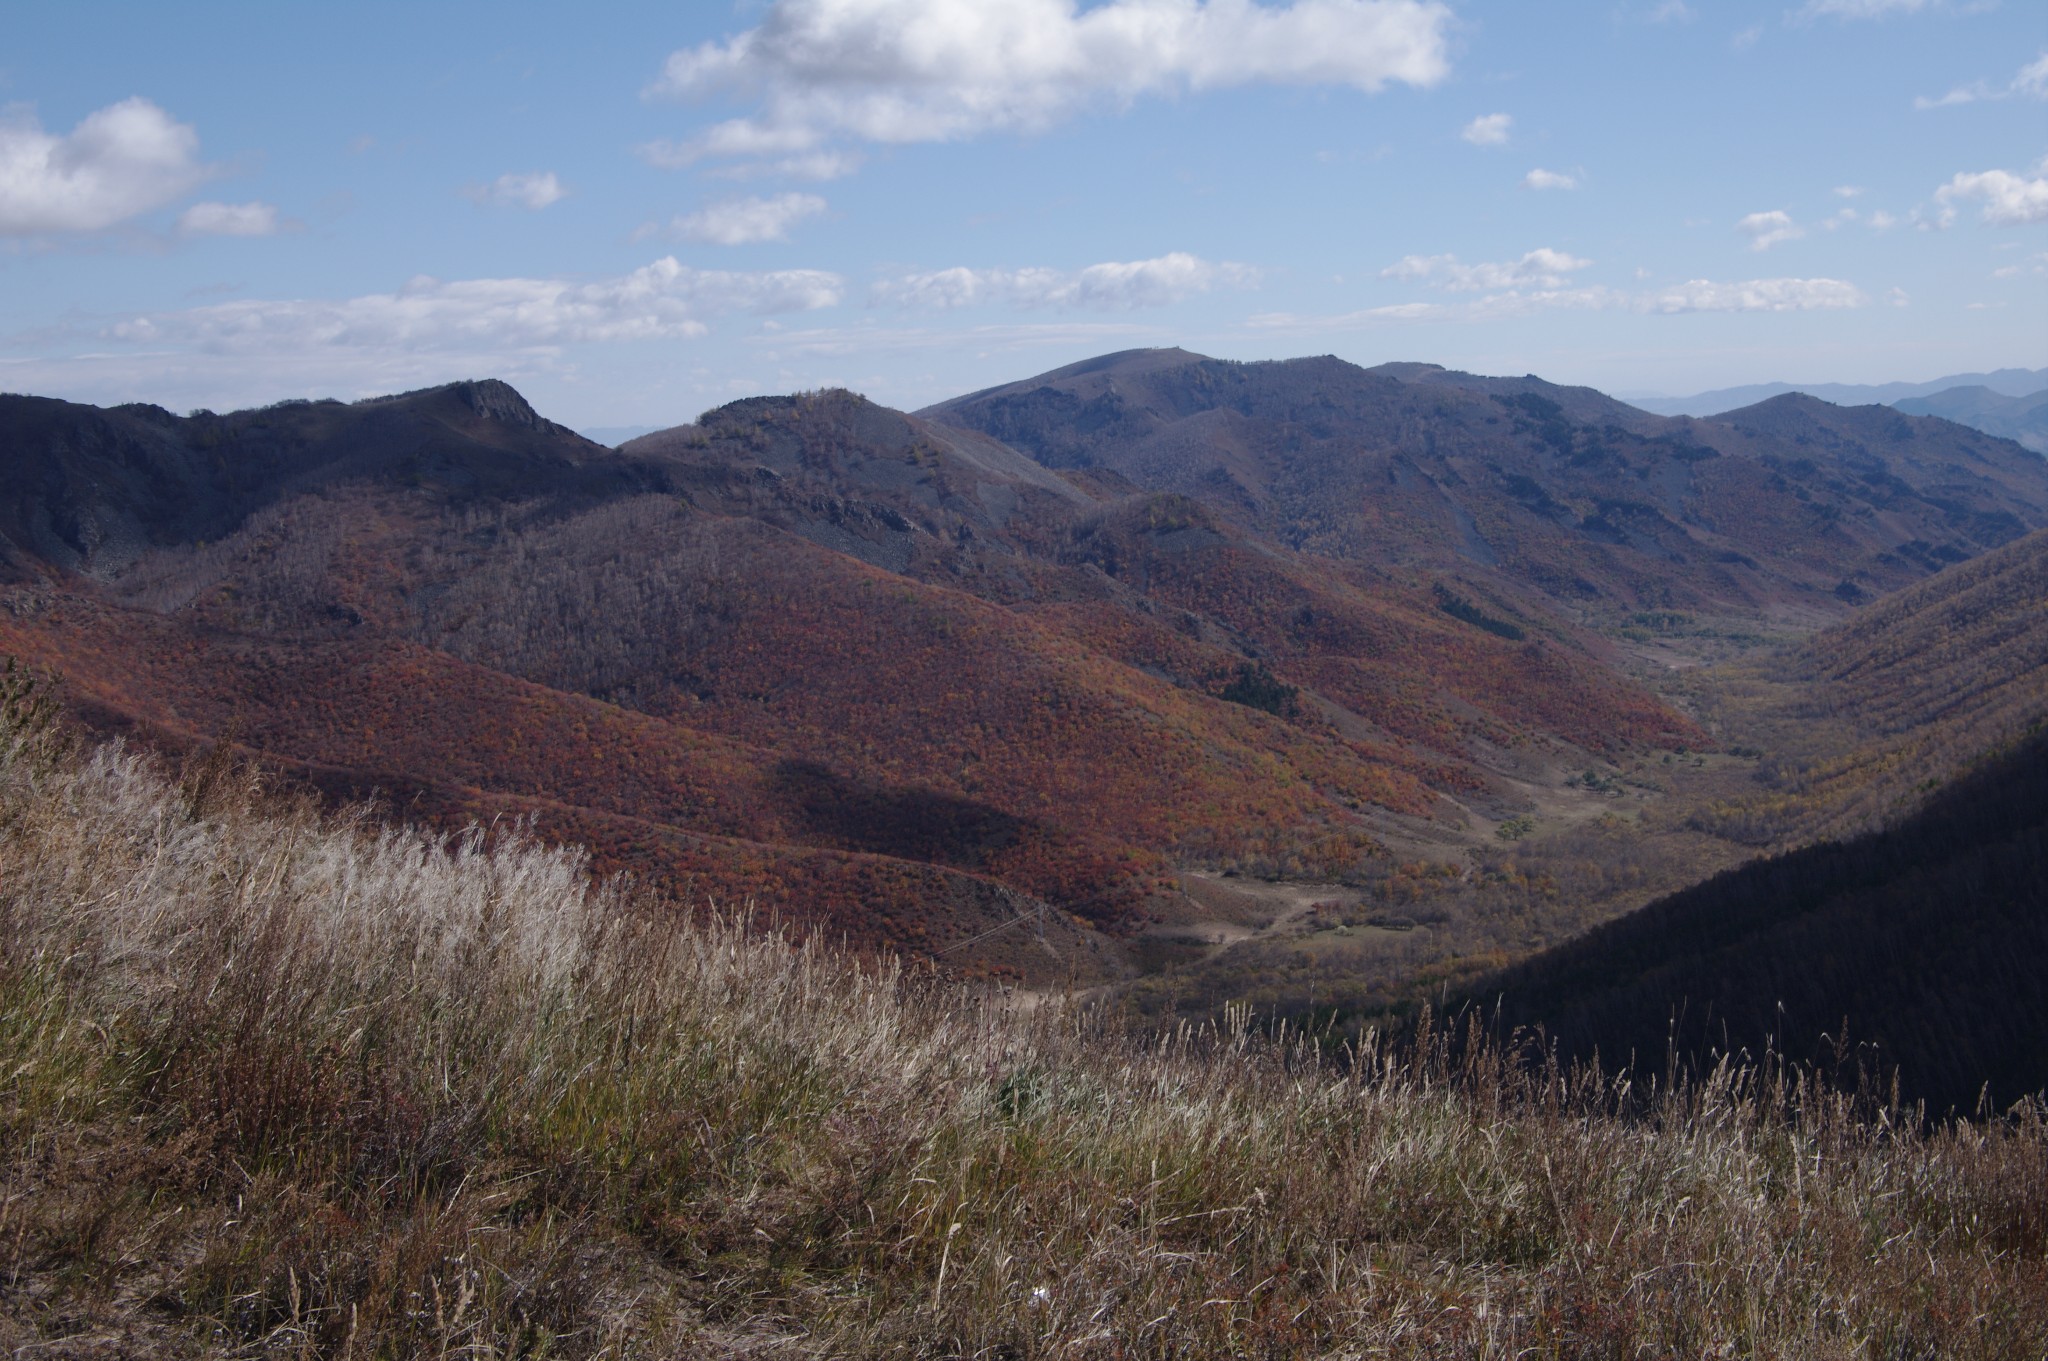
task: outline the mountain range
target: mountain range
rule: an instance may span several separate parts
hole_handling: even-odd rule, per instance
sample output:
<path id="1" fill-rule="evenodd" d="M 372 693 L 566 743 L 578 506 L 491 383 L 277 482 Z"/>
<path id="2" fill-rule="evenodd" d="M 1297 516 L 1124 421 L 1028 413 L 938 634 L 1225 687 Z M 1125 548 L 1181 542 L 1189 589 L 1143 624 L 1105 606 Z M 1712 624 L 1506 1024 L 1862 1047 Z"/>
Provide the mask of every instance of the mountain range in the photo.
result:
<path id="1" fill-rule="evenodd" d="M 1766 631 L 1809 628 L 2048 525 L 2048 464 L 2011 443 L 1941 419 L 1786 395 L 1714 420 L 1659 418 L 1588 390 L 1404 364 L 1365 370 L 1328 357 L 1241 365 L 1168 349 L 1107 356 L 909 414 L 840 391 L 748 399 L 608 449 L 542 417 L 506 384 L 481 380 L 357 403 L 301 402 L 224 415 L 0 397 L 0 651 L 63 675 L 73 710 L 99 728 L 187 752 L 226 741 L 289 779 L 441 824 L 511 818 L 684 895 L 993 977 L 1109 983 L 1153 967 L 1160 932 L 1208 929 L 1220 882 L 1367 883 L 1410 861 L 1454 863 L 1558 799 L 1592 812 L 1608 794 L 1575 776 L 1715 745 L 1696 705 L 1643 667 L 1633 635 L 1696 615 Z"/>
<path id="2" fill-rule="evenodd" d="M 1711 416 L 1793 392 L 1803 393 L 1837 405 L 1897 404 L 1905 400 L 1927 398 L 1958 387 L 1981 387 L 2001 397 L 2024 397 L 2048 390 L 2048 369 L 2003 368 L 1995 371 L 1955 374 L 1922 382 L 1895 382 L 1880 384 L 1799 384 L 1775 382 L 1711 390 L 1686 397 L 1638 396 L 1625 399 L 1640 409 L 1663 415 Z"/>

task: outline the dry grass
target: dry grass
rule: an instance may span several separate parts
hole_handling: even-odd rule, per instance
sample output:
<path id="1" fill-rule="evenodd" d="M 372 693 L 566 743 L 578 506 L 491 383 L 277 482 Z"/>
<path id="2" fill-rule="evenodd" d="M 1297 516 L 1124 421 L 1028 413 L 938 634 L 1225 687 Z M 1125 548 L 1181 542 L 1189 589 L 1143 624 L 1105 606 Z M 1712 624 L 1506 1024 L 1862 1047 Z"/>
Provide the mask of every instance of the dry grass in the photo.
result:
<path id="1" fill-rule="evenodd" d="M 0 752 L 0 1347 L 21 1356 L 975 1356 L 995 1358 L 1526 1356 L 2040 1357 L 2048 1348 L 2048 1130 L 2037 1107 L 1998 1122 L 1923 1130 L 1781 1079 L 1728 1071 L 1674 1093 L 1509 1064 L 1485 1047 L 1361 1048 L 1334 1066 L 1311 1045 L 1258 1039 L 1243 1022 L 1143 1039 L 1057 1004 L 1030 1012 L 588 882 L 577 857 L 504 836 L 440 840 L 261 798 L 220 762 L 174 778 L 120 748 L 61 750 L 13 722 Z"/>

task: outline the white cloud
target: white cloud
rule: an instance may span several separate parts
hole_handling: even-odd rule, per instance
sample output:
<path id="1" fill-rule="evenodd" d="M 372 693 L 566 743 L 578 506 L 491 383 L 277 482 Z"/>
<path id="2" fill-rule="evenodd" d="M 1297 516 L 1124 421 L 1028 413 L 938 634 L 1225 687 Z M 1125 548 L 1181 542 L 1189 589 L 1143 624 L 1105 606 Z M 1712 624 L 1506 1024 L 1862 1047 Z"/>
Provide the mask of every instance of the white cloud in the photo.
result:
<path id="1" fill-rule="evenodd" d="M 135 317 L 106 328 L 103 339 L 153 347 L 180 347 L 224 355 L 298 353 L 310 351 L 426 352 L 453 350 L 503 352 L 596 342 L 677 339 L 705 334 L 705 316 L 731 312 L 776 313 L 830 307 L 840 300 L 844 287 L 837 275 L 809 270 L 748 273 L 694 270 L 667 256 L 627 275 L 582 284 L 558 279 L 506 278 L 446 282 L 421 276 L 395 292 L 338 300 L 245 300 Z"/>
<path id="2" fill-rule="evenodd" d="M 1478 291 L 1528 287 L 1559 288 L 1568 283 L 1572 274 L 1590 266 L 1592 262 L 1546 247 L 1531 251 L 1515 261 L 1466 265 L 1459 263 L 1454 255 L 1421 256 L 1412 254 L 1381 271 L 1381 278 L 1424 281 L 1451 291 Z"/>
<path id="3" fill-rule="evenodd" d="M 1602 286 L 1564 287 L 1546 286 L 1542 281 L 1500 289 L 1458 304 L 1406 303 L 1326 316 L 1274 313 L 1255 315 L 1246 323 L 1256 330 L 1305 332 L 1353 329 L 1376 324 L 1421 321 L 1485 322 L 1558 310 L 1607 311 L 1660 315 L 1695 313 L 1769 313 L 1854 308 L 1868 305 L 1869 297 L 1851 283 L 1830 279 L 1777 278 L 1726 283 L 1697 279 L 1659 289 L 1631 291 Z M 1430 277 L 1429 258 L 1413 257 L 1385 273 L 1401 277 Z"/>
<path id="4" fill-rule="evenodd" d="M 1782 312 L 1852 308 L 1866 305 L 1868 297 L 1851 283 L 1827 278 L 1776 278 L 1733 283 L 1693 280 L 1645 295 L 1639 302 L 1640 309 L 1663 314 L 1698 312 Z"/>
<path id="5" fill-rule="evenodd" d="M 835 137 L 888 144 L 956 140 L 992 131 L 1044 128 L 1090 105 L 1257 83 L 1351 86 L 1373 92 L 1391 81 L 1430 87 L 1448 74 L 1447 36 L 1453 13 L 1439 0 L 1296 0 L 1278 7 L 1239 0 L 1108 0 L 1082 11 L 1070 0 L 773 0 L 759 25 L 730 39 L 673 52 L 646 95 L 681 100 L 727 97 L 752 107 L 750 115 L 717 124 L 688 142 L 650 145 L 642 155 L 675 166 L 707 157 L 786 156 L 813 150 Z"/>
<path id="6" fill-rule="evenodd" d="M 1338 315 L 1320 316 L 1290 313 L 1262 313 L 1248 317 L 1246 325 L 1261 331 L 1312 331 L 1352 329 L 1377 323 L 1422 320 L 1443 315 L 1451 310 L 1440 304 L 1424 303 L 1408 303 L 1364 309 Z"/>
<path id="7" fill-rule="evenodd" d="M 871 324 L 848 327 L 758 333 L 746 338 L 746 344 L 773 360 L 826 357 L 839 358 L 935 350 L 990 353 L 1054 346 L 1080 352 L 1145 345 L 1169 345 L 1184 337 L 1136 322 L 1076 321 L 1016 323 L 970 327 L 889 327 Z M 933 398 L 949 394 L 945 388 L 930 393 Z"/>
<path id="8" fill-rule="evenodd" d="M 1999 268 L 1992 271 L 1991 277 L 1997 279 L 2011 279 L 2029 275 L 2038 276 L 2048 276 L 2048 252 L 2035 253 L 2022 263 Z"/>
<path id="9" fill-rule="evenodd" d="M 721 201 L 690 215 L 675 218 L 669 230 L 689 240 L 720 245 L 737 245 L 786 240 L 789 228 L 801 220 L 824 212 L 828 205 L 824 199 L 815 195 L 790 192 L 770 198 L 752 197 Z"/>
<path id="10" fill-rule="evenodd" d="M 1513 119 L 1511 115 L 1504 113 L 1477 116 L 1461 130 L 1460 136 L 1469 143 L 1481 146 L 1504 145 L 1508 142 Z"/>
<path id="11" fill-rule="evenodd" d="M 865 161 L 859 153 L 844 151 L 820 151 L 768 161 L 744 163 L 720 167 L 710 172 L 721 179 L 746 180 L 773 177 L 819 182 L 835 180 L 853 174 Z"/>
<path id="12" fill-rule="evenodd" d="M 1806 234 L 1785 211 L 1779 210 L 1750 213 L 1738 221 L 1736 229 L 1751 236 L 1751 250 L 1761 252 L 1778 243 L 1802 238 Z"/>
<path id="13" fill-rule="evenodd" d="M 1018 307 L 1117 311 L 1170 305 L 1220 286 L 1245 287 L 1256 283 L 1258 271 L 1240 264 L 1207 261 L 1181 251 L 1133 262 L 1105 262 L 1070 272 L 1044 268 L 978 270 L 964 267 L 907 275 L 877 283 L 871 293 L 872 304 L 914 308 L 941 309 L 1002 303 Z"/>
<path id="14" fill-rule="evenodd" d="M 1897 14 L 1908 14 L 1941 7 L 1941 0 L 1809 0 L 1794 17 L 1808 19 L 1826 16 L 1847 19 L 1875 19 Z"/>
<path id="15" fill-rule="evenodd" d="M 1959 173 L 1936 191 L 1935 197 L 1943 206 L 1942 225 L 1952 221 L 1957 202 L 1974 201 L 1982 203 L 1982 220 L 1988 225 L 2007 226 L 2048 222 L 2048 160 L 2044 160 L 2029 176 L 1996 169 L 1982 172 Z"/>
<path id="16" fill-rule="evenodd" d="M 548 207 L 566 197 L 566 192 L 553 172 L 506 173 L 487 185 L 469 185 L 462 190 L 463 195 L 482 206 L 505 207 L 521 207 L 536 211 Z"/>
<path id="17" fill-rule="evenodd" d="M 212 175 L 213 170 L 197 161 L 198 137 L 190 126 L 176 122 L 158 106 L 138 96 L 89 113 L 68 135 L 46 133 L 30 113 L 18 109 L 0 113 L 0 236 L 29 236 L 49 233 L 98 231 L 175 201 Z"/>
<path id="18" fill-rule="evenodd" d="M 1996 101 L 2016 97 L 2048 100 L 2048 50 L 2044 52 L 2021 68 L 2005 86 L 1996 86 L 1982 80 L 1958 87 L 1939 97 L 1922 96 L 1915 99 L 1914 106 L 1919 111 L 1984 101 Z"/>
<path id="19" fill-rule="evenodd" d="M 1649 23 L 1690 23 L 1695 17 L 1694 11 L 1682 0 L 1665 0 L 1646 16 Z"/>
<path id="20" fill-rule="evenodd" d="M 200 202 L 186 209 L 177 220 L 180 234 L 188 236 L 213 235 L 252 237 L 274 235 L 280 228 L 278 209 L 273 205 L 261 202 L 234 204 L 215 202 Z"/>
<path id="21" fill-rule="evenodd" d="M 1865 191 L 1864 187 L 1851 185 L 1843 185 L 1834 187 L 1832 192 L 1835 196 L 1846 199 L 1852 199 L 1861 196 Z"/>
<path id="22" fill-rule="evenodd" d="M 1521 181 L 1523 187 L 1534 190 L 1575 190 L 1580 182 L 1575 176 L 1547 170 L 1539 167 L 1531 170 Z"/>

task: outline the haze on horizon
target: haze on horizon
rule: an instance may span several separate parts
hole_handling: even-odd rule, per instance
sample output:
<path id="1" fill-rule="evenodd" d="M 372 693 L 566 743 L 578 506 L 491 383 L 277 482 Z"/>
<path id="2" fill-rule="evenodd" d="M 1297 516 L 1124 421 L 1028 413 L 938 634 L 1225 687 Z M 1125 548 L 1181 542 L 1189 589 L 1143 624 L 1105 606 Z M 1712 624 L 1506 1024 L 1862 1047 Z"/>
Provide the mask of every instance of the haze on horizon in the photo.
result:
<path id="1" fill-rule="evenodd" d="M 676 423 L 737 395 L 841 385 L 906 409 L 1111 350 L 1170 344 L 1241 360 L 1327 352 L 1362 363 L 1419 360 L 1638 393 L 1682 393 L 1766 381 L 1877 383 L 2048 362 L 2048 19 L 2017 0 L 1782 0 L 1769 4 L 1638 0 L 1537 7 L 1459 0 L 745 0 L 705 6 L 359 5 L 340 11 L 114 4 L 34 7 L 12 17 L 0 73 L 0 390 L 185 409 L 388 392 L 484 374 L 512 380 L 549 416 L 586 427 Z"/>

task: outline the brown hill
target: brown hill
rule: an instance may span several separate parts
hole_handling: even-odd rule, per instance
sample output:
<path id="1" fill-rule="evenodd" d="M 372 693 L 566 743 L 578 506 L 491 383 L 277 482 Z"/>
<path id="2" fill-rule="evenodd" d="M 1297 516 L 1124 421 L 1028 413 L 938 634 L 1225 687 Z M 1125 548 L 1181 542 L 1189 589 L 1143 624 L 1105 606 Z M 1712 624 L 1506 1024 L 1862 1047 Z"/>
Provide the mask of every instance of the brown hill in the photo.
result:
<path id="1" fill-rule="evenodd" d="M 1295 548 L 1351 562 L 1433 569 L 1487 567 L 1564 605 L 1614 622 L 1631 611 L 1709 610 L 1818 621 L 2048 523 L 2048 463 L 2012 444 L 1957 425 L 1882 408 L 1841 409 L 1794 394 L 1707 421 L 1657 418 L 1586 389 L 1559 388 L 1536 379 L 1486 379 L 1417 364 L 1365 370 L 1330 357 L 1242 365 L 1171 351 L 1134 351 L 945 402 L 922 413 L 936 422 L 982 431 L 1057 467 L 1107 468 L 1146 488 L 1183 493 Z"/>

